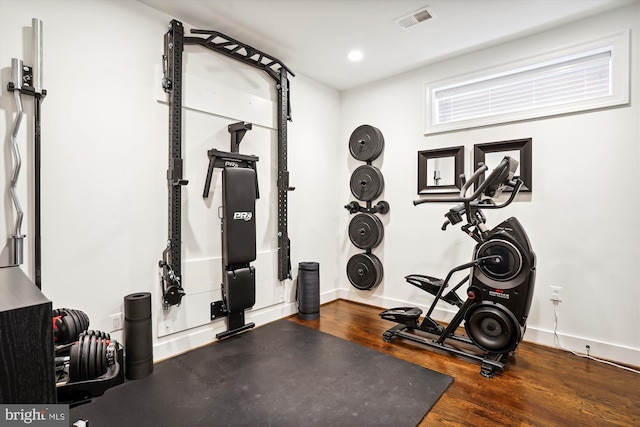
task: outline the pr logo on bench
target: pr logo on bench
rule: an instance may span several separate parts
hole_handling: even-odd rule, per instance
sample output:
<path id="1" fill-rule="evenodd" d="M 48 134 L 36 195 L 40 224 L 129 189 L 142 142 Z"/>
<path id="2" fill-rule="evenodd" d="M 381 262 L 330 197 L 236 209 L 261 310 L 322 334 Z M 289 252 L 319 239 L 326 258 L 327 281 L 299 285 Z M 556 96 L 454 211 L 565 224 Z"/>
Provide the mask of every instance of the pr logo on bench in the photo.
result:
<path id="1" fill-rule="evenodd" d="M 239 220 L 250 221 L 252 218 L 252 213 L 250 212 L 234 212 L 233 219 L 235 220 Z"/>

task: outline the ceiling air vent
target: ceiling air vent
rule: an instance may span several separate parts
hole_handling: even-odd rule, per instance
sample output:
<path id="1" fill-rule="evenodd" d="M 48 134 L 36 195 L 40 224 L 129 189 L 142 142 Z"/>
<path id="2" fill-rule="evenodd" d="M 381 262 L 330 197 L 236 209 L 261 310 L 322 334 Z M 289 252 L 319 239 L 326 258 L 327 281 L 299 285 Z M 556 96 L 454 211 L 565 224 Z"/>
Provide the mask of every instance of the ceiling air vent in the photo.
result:
<path id="1" fill-rule="evenodd" d="M 426 7 L 425 7 L 418 10 L 407 15 L 401 17 L 394 20 L 394 22 L 404 29 L 407 29 L 422 22 L 426 21 L 434 17 L 433 16 Z"/>

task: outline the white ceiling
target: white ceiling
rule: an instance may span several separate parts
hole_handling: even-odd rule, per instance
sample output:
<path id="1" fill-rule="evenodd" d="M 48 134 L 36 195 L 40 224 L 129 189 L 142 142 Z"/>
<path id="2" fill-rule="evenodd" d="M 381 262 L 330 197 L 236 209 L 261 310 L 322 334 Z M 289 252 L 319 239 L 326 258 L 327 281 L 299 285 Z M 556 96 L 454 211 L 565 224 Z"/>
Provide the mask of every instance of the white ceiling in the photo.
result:
<path id="1" fill-rule="evenodd" d="M 635 2 L 640 0 L 138 0 L 143 3 L 168 14 L 193 28 L 218 31 L 276 57 L 295 73 L 299 73 L 338 90 L 344 90 L 391 76 L 470 51 L 488 47 L 561 25 Z M 407 29 L 400 28 L 393 20 L 426 6 L 436 17 Z M 355 63 L 348 60 L 347 53 L 354 49 L 362 50 L 365 58 Z"/>

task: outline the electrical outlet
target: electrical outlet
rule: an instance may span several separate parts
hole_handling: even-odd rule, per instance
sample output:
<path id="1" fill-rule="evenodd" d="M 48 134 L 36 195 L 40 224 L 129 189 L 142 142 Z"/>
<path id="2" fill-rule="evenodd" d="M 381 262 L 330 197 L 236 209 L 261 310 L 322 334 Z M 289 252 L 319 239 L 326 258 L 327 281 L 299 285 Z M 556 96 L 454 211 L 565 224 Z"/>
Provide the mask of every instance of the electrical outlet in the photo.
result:
<path id="1" fill-rule="evenodd" d="M 120 312 L 119 313 L 115 313 L 109 316 L 111 326 L 111 330 L 110 332 L 118 331 L 123 329 L 123 314 L 124 313 Z"/>
<path id="2" fill-rule="evenodd" d="M 551 286 L 552 295 L 550 299 L 552 301 L 555 303 L 557 303 L 561 302 L 560 296 L 560 292 L 562 288 L 563 287 L 557 286 Z"/>

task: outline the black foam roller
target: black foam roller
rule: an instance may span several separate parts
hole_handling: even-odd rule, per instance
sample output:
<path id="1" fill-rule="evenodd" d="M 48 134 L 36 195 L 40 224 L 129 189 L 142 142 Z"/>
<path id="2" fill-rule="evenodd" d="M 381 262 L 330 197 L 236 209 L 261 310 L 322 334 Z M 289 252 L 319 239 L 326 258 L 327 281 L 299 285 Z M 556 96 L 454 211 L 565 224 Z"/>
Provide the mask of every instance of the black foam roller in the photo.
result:
<path id="1" fill-rule="evenodd" d="M 319 291 L 319 263 L 315 262 L 301 262 L 299 265 L 297 289 L 298 295 L 298 315 L 300 319 L 307 320 L 319 319 L 320 292 Z"/>
<path id="2" fill-rule="evenodd" d="M 147 292 L 130 294 L 124 297 L 124 307 L 125 325 L 124 323 L 126 365 L 125 374 L 127 379 L 132 380 L 145 378 L 153 372 L 152 322 L 151 321 L 151 294 Z"/>

